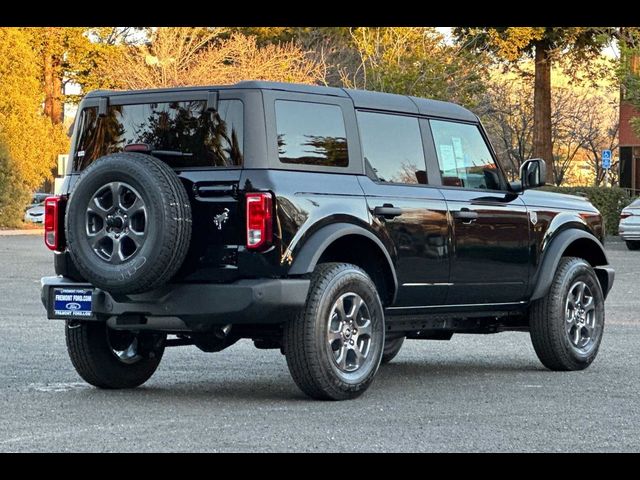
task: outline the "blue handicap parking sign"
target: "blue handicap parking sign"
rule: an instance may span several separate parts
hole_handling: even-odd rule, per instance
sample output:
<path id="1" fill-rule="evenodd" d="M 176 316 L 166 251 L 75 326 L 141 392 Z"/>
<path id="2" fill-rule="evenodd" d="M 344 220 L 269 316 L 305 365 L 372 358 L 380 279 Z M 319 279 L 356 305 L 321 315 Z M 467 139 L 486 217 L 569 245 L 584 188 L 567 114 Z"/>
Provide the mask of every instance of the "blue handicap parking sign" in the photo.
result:
<path id="1" fill-rule="evenodd" d="M 602 153 L 602 168 L 605 169 L 609 169 L 611 168 L 611 164 L 612 154 L 611 150 L 603 150 Z"/>

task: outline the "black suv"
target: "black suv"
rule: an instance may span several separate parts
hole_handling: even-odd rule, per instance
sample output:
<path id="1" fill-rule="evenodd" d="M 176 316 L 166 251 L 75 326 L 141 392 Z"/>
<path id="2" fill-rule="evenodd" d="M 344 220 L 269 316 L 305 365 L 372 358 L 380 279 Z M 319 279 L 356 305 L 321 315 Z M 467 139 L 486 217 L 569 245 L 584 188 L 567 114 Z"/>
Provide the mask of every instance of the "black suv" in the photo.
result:
<path id="1" fill-rule="evenodd" d="M 83 380 L 102 388 L 133 388 L 145 382 L 155 371 L 166 347 L 193 345 L 206 352 L 217 352 L 246 337 L 259 348 L 280 348 L 297 385 L 313 399 L 348 399 L 360 395 L 371 383 L 379 367 L 396 356 L 405 338 L 447 340 L 455 333 L 491 333 L 512 330 L 529 332 L 538 357 L 551 370 L 584 370 L 596 356 L 603 335 L 605 299 L 615 278 L 603 248 L 604 228 L 601 214 L 584 198 L 531 190 L 544 184 L 545 166 L 541 160 L 530 160 L 521 167 L 521 182 L 508 182 L 477 116 L 456 104 L 398 95 L 325 87 L 249 81 L 234 85 L 138 91 L 94 91 L 80 103 L 62 196 L 46 199 L 45 244 L 54 251 L 56 276 L 42 278 L 42 300 L 51 319 L 66 319 L 66 338 L 70 359 Z"/>

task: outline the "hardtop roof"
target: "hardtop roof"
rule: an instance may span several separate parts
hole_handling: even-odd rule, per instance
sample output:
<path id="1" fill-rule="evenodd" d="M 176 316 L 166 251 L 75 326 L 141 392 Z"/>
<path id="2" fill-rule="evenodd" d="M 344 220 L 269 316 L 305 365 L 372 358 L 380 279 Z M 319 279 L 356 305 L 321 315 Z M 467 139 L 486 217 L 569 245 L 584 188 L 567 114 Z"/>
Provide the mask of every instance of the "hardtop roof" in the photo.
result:
<path id="1" fill-rule="evenodd" d="M 454 103 L 403 95 L 363 90 L 281 82 L 259 81 L 243 81 L 230 85 L 192 86 L 137 90 L 95 90 L 88 93 L 86 97 L 120 96 L 136 94 L 151 94 L 179 92 L 217 90 L 243 89 L 274 90 L 350 98 L 356 108 L 401 112 L 455 119 L 474 122 L 478 120 L 476 115 L 467 109 Z"/>

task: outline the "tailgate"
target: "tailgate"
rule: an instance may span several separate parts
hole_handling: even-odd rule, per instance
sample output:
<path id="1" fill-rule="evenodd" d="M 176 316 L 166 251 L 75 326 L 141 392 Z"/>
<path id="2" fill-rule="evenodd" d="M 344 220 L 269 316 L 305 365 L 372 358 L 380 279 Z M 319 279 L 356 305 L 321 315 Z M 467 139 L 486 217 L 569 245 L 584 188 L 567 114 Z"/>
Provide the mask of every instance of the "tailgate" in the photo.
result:
<path id="1" fill-rule="evenodd" d="M 180 281 L 217 282 L 229 282 L 238 278 L 237 261 L 238 247 L 244 242 L 243 216 L 239 206 L 238 186 L 242 169 L 221 169 L 217 168 L 206 170 L 194 170 L 177 172 L 185 185 L 191 201 L 193 222 L 191 245 L 184 264 L 175 280 Z"/>

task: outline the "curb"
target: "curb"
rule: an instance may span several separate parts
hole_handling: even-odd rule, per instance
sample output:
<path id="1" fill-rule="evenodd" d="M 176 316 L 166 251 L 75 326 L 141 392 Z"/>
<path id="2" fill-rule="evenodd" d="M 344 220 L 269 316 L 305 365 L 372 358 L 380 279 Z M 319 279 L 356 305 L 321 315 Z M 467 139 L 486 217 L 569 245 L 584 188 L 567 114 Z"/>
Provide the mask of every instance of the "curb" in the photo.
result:
<path id="1" fill-rule="evenodd" d="M 0 230 L 0 236 L 10 236 L 31 235 L 44 235 L 44 229 L 27 229 L 21 230 L 17 229 L 15 230 Z"/>

